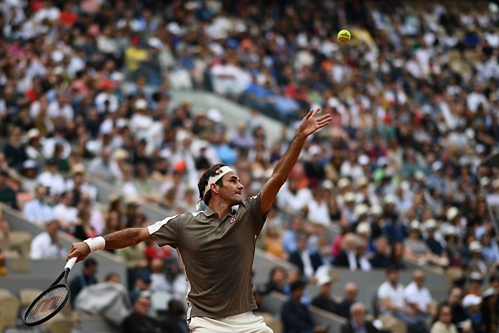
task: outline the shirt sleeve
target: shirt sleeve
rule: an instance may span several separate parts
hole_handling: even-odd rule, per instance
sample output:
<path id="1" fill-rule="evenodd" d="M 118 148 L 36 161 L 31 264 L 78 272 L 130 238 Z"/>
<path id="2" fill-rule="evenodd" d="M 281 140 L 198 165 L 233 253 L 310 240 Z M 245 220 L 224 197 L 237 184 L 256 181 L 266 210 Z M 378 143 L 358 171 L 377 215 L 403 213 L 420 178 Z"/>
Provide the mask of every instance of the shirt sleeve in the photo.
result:
<path id="1" fill-rule="evenodd" d="M 267 212 L 264 214 L 262 214 L 261 209 L 261 192 L 257 195 L 249 198 L 244 201 L 244 205 L 247 209 L 254 224 L 254 229 L 255 235 L 259 235 L 259 234 L 262 229 L 267 217 Z"/>
<path id="2" fill-rule="evenodd" d="M 175 248 L 179 245 L 177 244 L 178 234 L 178 230 L 180 215 L 176 215 L 174 216 L 165 218 L 164 220 L 156 222 L 156 223 L 148 227 L 149 233 L 160 247 L 162 246 L 169 245 Z"/>

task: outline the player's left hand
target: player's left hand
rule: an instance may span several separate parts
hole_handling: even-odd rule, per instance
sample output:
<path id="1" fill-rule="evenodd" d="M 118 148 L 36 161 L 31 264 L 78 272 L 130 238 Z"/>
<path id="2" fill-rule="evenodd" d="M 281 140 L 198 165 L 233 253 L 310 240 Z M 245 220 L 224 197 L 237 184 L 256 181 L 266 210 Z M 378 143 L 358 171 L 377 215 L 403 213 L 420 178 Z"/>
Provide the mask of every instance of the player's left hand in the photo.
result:
<path id="1" fill-rule="evenodd" d="M 329 124 L 332 119 L 330 114 L 326 114 L 321 116 L 317 118 L 316 117 L 321 110 L 322 109 L 318 108 L 310 111 L 302 120 L 300 124 L 297 132 L 307 137 Z"/>

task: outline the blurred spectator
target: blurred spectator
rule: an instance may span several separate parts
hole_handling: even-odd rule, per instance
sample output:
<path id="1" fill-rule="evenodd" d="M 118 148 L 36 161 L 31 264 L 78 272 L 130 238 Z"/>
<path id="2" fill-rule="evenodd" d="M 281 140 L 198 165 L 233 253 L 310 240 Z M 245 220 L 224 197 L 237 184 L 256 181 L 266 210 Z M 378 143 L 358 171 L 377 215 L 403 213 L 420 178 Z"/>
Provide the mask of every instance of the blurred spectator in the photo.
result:
<path id="1" fill-rule="evenodd" d="M 280 233 L 276 227 L 272 225 L 268 225 L 266 232 L 263 236 L 263 243 L 267 252 L 279 258 L 287 260 L 288 256 L 284 250 L 283 245 L 282 238 Z"/>
<path id="2" fill-rule="evenodd" d="M 351 315 L 351 320 L 341 326 L 341 333 L 352 333 L 361 331 L 367 333 L 375 333 L 380 332 L 370 321 L 366 321 L 365 316 L 365 309 L 363 303 L 357 302 L 352 305 L 350 309 Z"/>
<path id="3" fill-rule="evenodd" d="M 90 238 L 97 237 L 98 235 L 91 225 L 91 211 L 89 207 L 83 206 L 78 212 L 77 219 L 78 217 L 77 223 L 74 229 L 73 236 L 78 239 L 83 240 Z"/>
<path id="4" fill-rule="evenodd" d="M 440 263 L 439 258 L 435 256 L 427 245 L 421 238 L 421 225 L 419 221 L 413 219 L 409 226 L 409 238 L 405 239 L 404 244 L 404 259 L 412 261 L 419 263 L 423 263 L 430 262 L 436 264 Z"/>
<path id="5" fill-rule="evenodd" d="M 405 324 L 409 333 L 420 332 L 425 332 L 425 320 L 417 316 L 415 311 L 411 307 L 407 306 L 404 297 L 404 288 L 398 281 L 399 274 L 397 269 L 393 267 L 389 267 L 386 272 L 387 280 L 381 284 L 378 289 L 377 296 L 379 300 L 381 309 L 383 314 L 394 316 Z"/>
<path id="6" fill-rule="evenodd" d="M 299 235 L 297 243 L 297 251 L 290 254 L 289 258 L 289 262 L 290 262 L 299 268 L 302 274 L 306 279 L 311 281 L 315 281 L 314 275 L 317 270 L 323 263 L 321 257 L 318 253 L 314 251 L 310 251 L 307 247 L 307 235 Z"/>
<path id="7" fill-rule="evenodd" d="M 386 238 L 384 237 L 380 237 L 376 239 L 375 244 L 376 251 L 370 260 L 369 260 L 372 267 L 373 268 L 387 268 L 390 264 L 390 259 L 388 255 L 388 242 Z"/>
<path id="8" fill-rule="evenodd" d="M 301 217 L 297 215 L 293 215 L 291 222 L 291 228 L 286 230 L 282 238 L 283 247 L 287 254 L 289 255 L 297 250 L 297 242 L 299 234 L 303 231 L 303 221 Z"/>
<path id="9" fill-rule="evenodd" d="M 143 332 L 146 333 L 162 333 L 161 325 L 153 318 L 148 315 L 151 304 L 149 297 L 143 296 L 138 296 L 134 303 L 134 311 L 123 321 L 122 328 L 122 332 L 127 333 Z"/>
<path id="10" fill-rule="evenodd" d="M 483 333 L 487 332 L 485 322 L 484 324 L 483 316 L 480 310 L 480 306 L 482 302 L 482 298 L 473 294 L 467 294 L 463 299 L 462 304 L 463 302 L 463 307 L 467 316 L 471 321 L 472 325 L 472 329 L 474 333 Z"/>
<path id="11" fill-rule="evenodd" d="M 59 222 L 56 220 L 51 220 L 46 223 L 45 227 L 45 231 L 34 237 L 31 243 L 30 250 L 30 259 L 48 259 L 65 258 L 68 252 L 62 245 L 61 241 L 59 237 Z"/>
<path id="12" fill-rule="evenodd" d="M 18 127 L 12 127 L 9 136 L 9 141 L 5 146 L 3 151 L 5 155 L 8 166 L 17 170 L 20 170 L 24 161 L 28 159 L 26 152 L 26 146 L 22 143 L 21 139 L 22 133 L 21 129 Z"/>
<path id="13" fill-rule="evenodd" d="M 0 202 L 1 202 L 5 204 L 14 209 L 18 209 L 16 194 L 11 187 L 7 184 L 7 180 L 9 176 L 9 174 L 7 171 L 0 169 Z"/>
<path id="14" fill-rule="evenodd" d="M 483 248 L 479 241 L 472 241 L 469 245 L 469 250 L 471 253 L 471 258 L 468 263 L 467 268 L 470 273 L 475 272 L 479 273 L 483 275 L 487 275 L 489 271 L 489 266 L 487 262 L 483 259 L 482 252 Z"/>
<path id="15" fill-rule="evenodd" d="M 406 268 L 406 266 L 404 262 L 403 263 L 404 245 L 400 242 L 395 242 L 392 246 L 390 260 L 389 262 L 389 266 L 398 267 L 396 268 L 400 270 Z"/>
<path id="16" fill-rule="evenodd" d="M 260 288 L 260 292 L 263 296 L 273 291 L 278 292 L 284 294 L 285 292 L 284 287 L 285 287 L 287 275 L 285 270 L 281 267 L 275 265 L 270 272 L 269 280 L 265 285 Z"/>
<path id="17" fill-rule="evenodd" d="M 461 288 L 457 287 L 452 287 L 449 292 L 447 299 L 441 302 L 438 306 L 440 308 L 443 306 L 449 306 L 451 310 L 451 321 L 457 328 L 458 332 L 469 332 L 471 328 L 471 323 L 469 321 L 462 305 L 462 292 Z"/>
<path id="18" fill-rule="evenodd" d="M 497 305 L 497 297 L 498 293 L 492 286 L 483 291 L 482 296 L 482 302 L 481 306 L 480 311 L 483 317 L 483 321 L 485 325 L 485 331 L 489 332 L 493 332 L 497 331 L 498 325 L 498 318 L 497 314 L 498 310 Z"/>
<path id="19" fill-rule="evenodd" d="M 61 194 L 61 202 L 54 207 L 54 215 L 56 219 L 58 219 L 61 225 L 62 229 L 68 231 L 77 223 L 78 215 L 78 209 L 72 205 L 74 205 L 74 195 L 72 191 L 67 191 Z"/>
<path id="20" fill-rule="evenodd" d="M 484 233 L 481 238 L 481 243 L 483 247 L 482 252 L 483 257 L 487 262 L 490 265 L 494 266 L 498 266 L 499 264 L 499 245 L 498 247 L 496 240 L 492 241 L 490 236 L 488 233 Z"/>
<path id="21" fill-rule="evenodd" d="M 306 284 L 302 281 L 294 281 L 290 287 L 291 295 L 290 299 L 283 304 L 281 312 L 281 317 L 283 324 L 283 333 L 324 333 L 328 332 L 327 326 L 318 326 L 314 325 L 307 306 L 301 303 L 300 300 L 303 295 Z"/>
<path id="22" fill-rule="evenodd" d="M 341 316 L 350 320 L 351 318 L 351 310 L 350 312 L 351 307 L 357 300 L 358 293 L 358 289 L 355 283 L 351 282 L 349 282 L 345 284 L 344 291 L 344 297 L 342 301 L 338 304 L 338 311 L 337 313 Z"/>
<path id="23" fill-rule="evenodd" d="M 432 298 L 428 288 L 424 287 L 425 277 L 423 271 L 419 270 L 413 271 L 413 281 L 405 287 L 404 292 L 404 297 L 406 302 L 412 309 L 415 313 L 415 316 L 419 318 L 423 322 L 428 322 L 429 319 L 435 315 L 435 310 Z"/>
<path id="24" fill-rule="evenodd" d="M 338 312 L 338 304 L 332 299 L 331 295 L 333 284 L 332 280 L 329 276 L 325 275 L 318 278 L 317 285 L 319 288 L 319 294 L 315 297 L 313 299 L 311 304 L 317 307 L 330 312 L 337 314 Z"/>
<path id="25" fill-rule="evenodd" d="M 159 323 L 162 328 L 162 332 L 175 333 L 188 333 L 188 328 L 186 324 L 185 315 L 186 315 L 184 305 L 180 300 L 173 299 L 168 302 L 168 310 L 165 316 L 161 319 Z"/>
<path id="26" fill-rule="evenodd" d="M 47 204 L 48 196 L 48 189 L 40 184 L 36 189 L 36 197 L 32 200 L 26 203 L 23 209 L 23 213 L 31 222 L 40 224 L 44 224 L 54 219 L 54 215 L 53 208 Z"/>
<path id="27" fill-rule="evenodd" d="M 291 297 L 291 290 L 290 288 L 292 284 L 296 281 L 305 281 L 305 279 L 302 274 L 300 270 L 298 268 L 294 268 L 290 270 L 289 269 L 287 276 L 287 283 L 284 287 L 285 294 L 289 297 Z M 307 306 L 311 304 L 311 298 L 307 290 L 306 290 L 302 293 L 301 302 L 302 304 L 307 305 Z"/>
<path id="28" fill-rule="evenodd" d="M 133 287 L 129 294 L 129 297 L 132 303 L 136 303 L 135 302 L 141 295 L 146 293 L 149 294 L 150 292 L 149 288 L 151 283 L 150 275 L 148 271 L 144 270 L 139 273 L 141 274 L 136 274 L 136 276 L 133 282 Z"/>
<path id="29" fill-rule="evenodd" d="M 83 267 L 81 272 L 74 278 L 70 281 L 69 286 L 70 293 L 71 297 L 71 304 L 74 308 L 74 302 L 81 290 L 88 286 L 94 285 L 98 282 L 96 278 L 98 267 L 98 263 L 95 259 L 91 258 L 87 258 L 83 263 Z"/>
<path id="30" fill-rule="evenodd" d="M 151 292 L 158 291 L 163 291 L 167 292 L 172 293 L 172 288 L 171 284 L 167 281 L 165 272 L 164 267 L 163 260 L 159 258 L 152 259 L 150 264 L 151 270 L 151 276 L 150 274 L 151 283 L 149 289 Z"/>
<path id="31" fill-rule="evenodd" d="M 333 260 L 333 265 L 337 267 L 347 267 L 351 270 L 354 271 L 361 268 L 360 266 L 359 259 L 358 255 L 356 251 L 357 243 L 357 238 L 354 234 L 350 233 L 346 234 L 343 240 L 343 244 L 344 244 L 342 252 Z"/>
<path id="32" fill-rule="evenodd" d="M 478 272 L 471 272 L 469 275 L 469 288 L 467 292 L 465 293 L 466 295 L 471 294 L 473 294 L 477 296 L 481 296 L 481 289 L 483 284 L 484 276 Z"/>
<path id="33" fill-rule="evenodd" d="M 435 322 L 431 325 L 430 333 L 457 333 L 456 326 L 452 322 L 452 317 L 451 308 L 447 305 L 442 305 L 437 309 Z"/>
<path id="34" fill-rule="evenodd" d="M 99 177 L 109 182 L 114 182 L 115 176 L 111 169 L 110 158 L 110 153 L 108 149 L 103 149 L 99 157 L 95 157 L 88 166 L 88 174 Z"/>
<path id="35" fill-rule="evenodd" d="M 57 196 L 57 197 L 65 191 L 65 182 L 63 177 L 59 174 L 56 159 L 51 158 L 46 161 L 46 171 L 42 172 L 37 178 L 38 183 L 43 186 L 49 189 L 50 196 Z"/>
<path id="36" fill-rule="evenodd" d="M 116 254 L 122 258 L 125 263 L 127 267 L 128 273 L 128 280 L 130 285 L 133 285 L 136 277 L 148 273 L 147 269 L 148 263 L 144 253 L 144 249 L 142 244 L 137 245 L 117 250 Z"/>

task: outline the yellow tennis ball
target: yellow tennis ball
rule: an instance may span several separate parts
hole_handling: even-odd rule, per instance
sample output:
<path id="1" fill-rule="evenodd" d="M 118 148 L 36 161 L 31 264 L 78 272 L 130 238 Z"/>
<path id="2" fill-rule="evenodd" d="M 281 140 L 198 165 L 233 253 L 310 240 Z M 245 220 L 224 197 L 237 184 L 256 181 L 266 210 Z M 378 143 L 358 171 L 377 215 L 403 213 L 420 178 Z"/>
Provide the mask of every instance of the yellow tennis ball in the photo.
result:
<path id="1" fill-rule="evenodd" d="M 351 33 L 347 30 L 341 30 L 338 34 L 338 40 L 342 43 L 347 43 L 351 38 Z"/>

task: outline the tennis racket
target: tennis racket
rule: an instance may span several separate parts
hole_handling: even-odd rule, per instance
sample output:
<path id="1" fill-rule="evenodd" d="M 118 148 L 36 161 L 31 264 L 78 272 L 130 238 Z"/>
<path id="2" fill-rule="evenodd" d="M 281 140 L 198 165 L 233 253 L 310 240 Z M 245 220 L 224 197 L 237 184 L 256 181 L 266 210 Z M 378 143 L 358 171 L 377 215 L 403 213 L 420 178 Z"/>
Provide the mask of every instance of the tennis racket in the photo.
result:
<path id="1" fill-rule="evenodd" d="M 35 326 L 45 322 L 56 315 L 64 306 L 67 302 L 70 296 L 69 289 L 67 285 L 67 279 L 70 272 L 77 259 L 78 258 L 71 258 L 66 264 L 64 270 L 52 284 L 52 285 L 39 295 L 27 308 L 23 315 L 23 321 L 26 326 Z M 64 281 L 60 283 L 62 279 Z"/>

